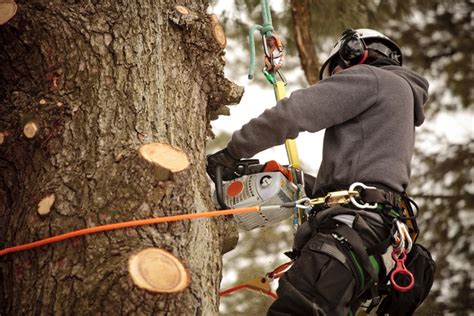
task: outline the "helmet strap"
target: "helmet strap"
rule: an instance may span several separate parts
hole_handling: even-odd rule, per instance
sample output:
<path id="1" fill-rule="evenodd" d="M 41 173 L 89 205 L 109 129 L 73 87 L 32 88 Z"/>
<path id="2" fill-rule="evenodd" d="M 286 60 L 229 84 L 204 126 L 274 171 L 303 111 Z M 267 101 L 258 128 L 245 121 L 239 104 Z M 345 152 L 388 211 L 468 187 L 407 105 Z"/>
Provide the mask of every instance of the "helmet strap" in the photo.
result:
<path id="1" fill-rule="evenodd" d="M 366 60 L 368 56 L 369 51 L 367 50 L 369 49 L 366 49 L 362 58 L 357 64 L 363 64 Z"/>

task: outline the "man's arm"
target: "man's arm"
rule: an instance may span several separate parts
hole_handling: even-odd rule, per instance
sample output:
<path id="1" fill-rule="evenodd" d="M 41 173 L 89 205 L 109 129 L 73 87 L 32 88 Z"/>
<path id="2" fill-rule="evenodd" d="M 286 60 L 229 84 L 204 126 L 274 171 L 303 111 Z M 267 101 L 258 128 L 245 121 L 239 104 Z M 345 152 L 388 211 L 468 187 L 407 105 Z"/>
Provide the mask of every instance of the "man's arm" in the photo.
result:
<path id="1" fill-rule="evenodd" d="M 294 139 L 301 131 L 315 132 L 342 123 L 355 117 L 375 103 L 378 93 L 378 80 L 370 66 L 360 65 L 345 70 L 308 88 L 295 91 L 289 97 L 278 102 L 275 107 L 267 110 L 258 117 L 252 120 L 234 133 L 230 142 L 227 147 L 230 154 L 236 158 L 248 158 L 263 150 L 284 143 L 286 139 Z"/>

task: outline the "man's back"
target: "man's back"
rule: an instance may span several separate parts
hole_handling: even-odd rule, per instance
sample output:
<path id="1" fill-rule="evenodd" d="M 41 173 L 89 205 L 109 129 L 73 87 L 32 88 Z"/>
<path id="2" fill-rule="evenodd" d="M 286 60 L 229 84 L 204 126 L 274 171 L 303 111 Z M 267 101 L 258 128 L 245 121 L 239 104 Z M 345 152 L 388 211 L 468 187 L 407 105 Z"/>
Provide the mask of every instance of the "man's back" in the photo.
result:
<path id="1" fill-rule="evenodd" d="M 329 127 L 326 131 L 324 141 L 323 161 L 320 167 L 315 190 L 322 190 L 327 184 L 335 185 L 339 184 L 343 187 L 357 181 L 368 183 L 380 184 L 400 192 L 404 190 L 408 184 L 410 173 L 410 166 L 414 140 L 414 127 L 421 124 L 423 120 L 421 107 L 426 100 L 428 83 L 420 76 L 404 68 L 397 66 L 374 67 L 367 65 L 359 65 L 348 69 L 328 79 L 333 79 L 335 84 L 342 80 L 340 76 L 346 76 L 350 78 L 349 72 L 358 73 L 370 78 L 353 84 L 350 90 L 346 88 L 344 95 L 349 98 L 353 94 L 367 95 L 366 104 L 350 104 L 345 106 L 363 107 L 363 111 L 345 122 Z M 348 111 L 342 107 L 339 111 Z"/>

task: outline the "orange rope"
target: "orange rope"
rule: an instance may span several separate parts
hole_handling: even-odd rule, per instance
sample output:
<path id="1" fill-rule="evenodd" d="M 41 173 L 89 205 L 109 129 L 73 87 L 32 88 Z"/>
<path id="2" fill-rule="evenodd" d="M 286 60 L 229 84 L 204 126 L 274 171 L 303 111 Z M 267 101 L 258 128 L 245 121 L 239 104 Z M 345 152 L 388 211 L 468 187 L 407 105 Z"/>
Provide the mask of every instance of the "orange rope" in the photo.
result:
<path id="1" fill-rule="evenodd" d="M 177 221 L 191 219 L 207 218 L 227 215 L 247 213 L 255 212 L 260 210 L 259 206 L 254 207 L 204 212 L 161 217 L 130 221 L 91 227 L 70 232 L 58 235 L 33 242 L 7 248 L 0 250 L 0 256 L 31 249 L 45 245 L 76 237 L 89 234 L 113 230 L 140 226 L 160 223 Z"/>

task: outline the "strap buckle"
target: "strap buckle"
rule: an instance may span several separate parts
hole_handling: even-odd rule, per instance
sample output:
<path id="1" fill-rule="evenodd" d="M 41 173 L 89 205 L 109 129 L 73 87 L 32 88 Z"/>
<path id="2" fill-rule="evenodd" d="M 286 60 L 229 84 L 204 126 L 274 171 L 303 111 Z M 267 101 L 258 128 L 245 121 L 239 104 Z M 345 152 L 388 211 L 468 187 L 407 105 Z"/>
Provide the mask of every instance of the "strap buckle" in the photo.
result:
<path id="1" fill-rule="evenodd" d="M 326 196 L 313 199 L 311 199 L 311 204 L 314 205 L 318 205 L 323 204 L 329 206 L 344 204 L 348 204 L 350 203 L 352 198 L 353 198 L 360 195 L 358 191 L 350 190 L 344 190 L 342 191 L 336 191 L 328 193 Z"/>
<path id="2" fill-rule="evenodd" d="M 350 199 L 353 205 L 361 209 L 376 209 L 378 205 L 378 203 L 370 204 L 371 203 L 366 203 L 362 204 L 356 201 L 355 196 L 351 196 Z M 356 188 L 360 187 L 365 190 L 366 189 L 376 189 L 376 188 L 371 186 L 367 186 L 364 184 L 360 182 L 355 182 L 349 187 L 349 191 L 354 191 L 359 192 L 355 190 L 357 189 Z M 359 196 L 359 195 L 360 194 L 356 195 Z"/>

